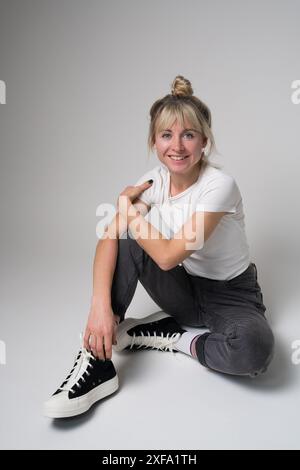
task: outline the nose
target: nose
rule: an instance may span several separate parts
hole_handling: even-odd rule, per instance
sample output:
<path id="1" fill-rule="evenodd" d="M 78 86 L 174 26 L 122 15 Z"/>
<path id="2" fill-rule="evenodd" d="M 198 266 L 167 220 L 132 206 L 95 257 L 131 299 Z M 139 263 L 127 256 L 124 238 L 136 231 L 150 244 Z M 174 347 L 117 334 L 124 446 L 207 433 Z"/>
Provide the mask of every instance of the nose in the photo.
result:
<path id="1" fill-rule="evenodd" d="M 172 141 L 172 148 L 174 152 L 178 153 L 185 149 L 181 138 L 180 135 L 176 136 L 177 135 L 174 135 Z"/>

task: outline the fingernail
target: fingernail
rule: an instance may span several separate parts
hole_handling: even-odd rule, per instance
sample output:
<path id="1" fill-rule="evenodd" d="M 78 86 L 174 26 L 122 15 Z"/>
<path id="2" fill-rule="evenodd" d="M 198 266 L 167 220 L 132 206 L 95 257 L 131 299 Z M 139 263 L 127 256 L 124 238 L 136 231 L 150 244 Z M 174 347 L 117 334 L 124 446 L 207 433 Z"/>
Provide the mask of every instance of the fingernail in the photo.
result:
<path id="1" fill-rule="evenodd" d="M 153 179 L 151 179 L 147 181 L 149 182 L 147 183 L 152 184 L 153 183 Z"/>

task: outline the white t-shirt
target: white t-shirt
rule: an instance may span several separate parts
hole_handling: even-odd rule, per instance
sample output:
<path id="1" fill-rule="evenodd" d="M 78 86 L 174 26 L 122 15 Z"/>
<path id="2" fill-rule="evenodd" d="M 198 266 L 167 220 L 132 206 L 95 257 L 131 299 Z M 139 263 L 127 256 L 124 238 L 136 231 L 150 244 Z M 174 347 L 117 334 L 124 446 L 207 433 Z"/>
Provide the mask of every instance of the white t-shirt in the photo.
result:
<path id="1" fill-rule="evenodd" d="M 139 196 L 140 200 L 151 206 L 151 210 L 146 214 L 145 219 L 150 223 L 167 238 L 171 239 L 196 209 L 211 212 L 231 212 L 224 215 L 202 247 L 194 252 L 180 263 L 189 274 L 217 280 L 228 280 L 237 276 L 247 269 L 251 260 L 245 230 L 244 216 L 242 198 L 238 187 L 233 177 L 222 170 L 214 167 L 209 164 L 202 166 L 199 175 L 198 180 L 184 191 L 173 197 L 169 196 L 170 180 L 170 173 L 167 167 L 161 163 L 143 175 L 134 185 L 139 185 L 153 178 L 153 184 Z"/>

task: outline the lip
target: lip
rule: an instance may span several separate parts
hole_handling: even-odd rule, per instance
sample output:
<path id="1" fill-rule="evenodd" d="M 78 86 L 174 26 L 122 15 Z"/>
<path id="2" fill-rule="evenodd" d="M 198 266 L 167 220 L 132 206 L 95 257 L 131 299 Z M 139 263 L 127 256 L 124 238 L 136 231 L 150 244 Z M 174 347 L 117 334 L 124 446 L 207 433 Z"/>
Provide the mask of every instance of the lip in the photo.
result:
<path id="1" fill-rule="evenodd" d="M 170 155 L 168 155 L 168 159 L 169 157 L 171 162 L 172 161 L 173 164 L 180 165 L 184 164 L 184 163 L 187 159 L 188 157 L 189 159 L 189 155 L 185 156 L 186 157 L 182 160 L 177 160 L 179 161 L 173 160 L 174 159 L 170 158 Z"/>

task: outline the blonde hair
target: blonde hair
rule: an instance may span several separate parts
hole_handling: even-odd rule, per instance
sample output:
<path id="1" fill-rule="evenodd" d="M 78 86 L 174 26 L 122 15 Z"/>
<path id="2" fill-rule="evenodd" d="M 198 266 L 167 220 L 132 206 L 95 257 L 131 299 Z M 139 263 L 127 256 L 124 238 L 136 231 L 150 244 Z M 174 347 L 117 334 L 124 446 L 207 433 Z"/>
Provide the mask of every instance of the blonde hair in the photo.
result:
<path id="1" fill-rule="evenodd" d="M 185 122 L 188 121 L 192 128 L 200 132 L 204 138 L 207 138 L 207 142 L 204 155 L 202 159 L 203 164 L 213 164 L 208 161 L 208 157 L 214 152 L 218 154 L 212 130 L 212 121 L 210 109 L 202 100 L 193 95 L 193 89 L 189 80 L 180 75 L 175 77 L 171 86 L 171 93 L 155 101 L 150 109 L 150 122 L 148 138 L 148 156 L 154 147 L 156 134 L 162 130 L 170 127 L 177 118 L 179 124 L 183 127 Z M 214 163 L 213 166 L 220 167 Z"/>

